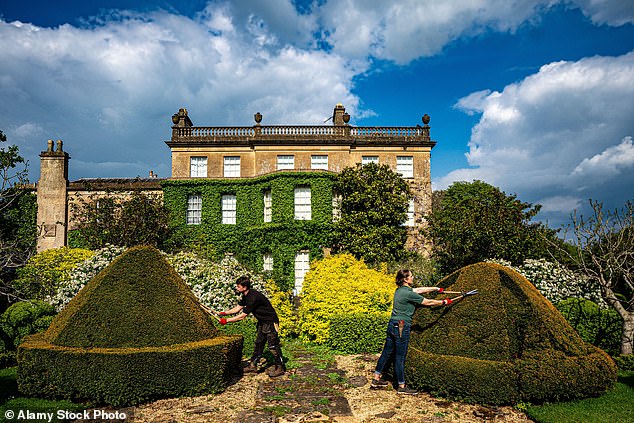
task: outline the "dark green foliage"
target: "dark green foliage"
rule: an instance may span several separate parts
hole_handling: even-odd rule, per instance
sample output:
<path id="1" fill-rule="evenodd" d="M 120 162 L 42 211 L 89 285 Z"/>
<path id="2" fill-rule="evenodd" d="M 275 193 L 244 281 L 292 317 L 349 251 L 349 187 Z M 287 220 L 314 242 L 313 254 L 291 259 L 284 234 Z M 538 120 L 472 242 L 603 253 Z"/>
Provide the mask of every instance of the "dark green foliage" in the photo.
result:
<path id="1" fill-rule="evenodd" d="M 589 300 L 581 298 L 571 298 L 555 304 L 557 308 L 567 320 L 570 324 L 580 335 L 583 340 L 602 349 L 612 356 L 619 354 L 621 344 L 621 339 L 622 319 L 614 309 L 602 309 L 595 303 Z"/>
<path id="2" fill-rule="evenodd" d="M 108 348 L 163 346 L 204 340 L 217 335 L 212 318 L 203 311 L 194 295 L 158 250 L 148 247 L 134 247 L 123 253 L 86 285 L 67 305 L 59 314 L 46 333 L 45 339 L 53 345 L 90 348 L 99 347 Z"/>
<path id="3" fill-rule="evenodd" d="M 168 211 L 160 197 L 149 194 L 134 191 L 128 198 L 122 199 L 112 193 L 91 195 L 87 200 L 78 197 L 72 208 L 78 228 L 69 233 L 69 245 L 93 250 L 105 247 L 107 244 L 128 247 L 139 245 L 148 245 L 158 247 L 162 247 L 168 235 Z"/>
<path id="4" fill-rule="evenodd" d="M 13 278 L 16 267 L 25 263 L 35 252 L 36 243 L 38 234 L 36 221 L 37 213 L 37 203 L 36 196 L 30 191 L 19 189 L 12 189 L 16 194 L 8 193 L 6 194 L 13 199 L 5 205 L 0 205 L 0 246 L 4 246 L 6 253 L 10 255 L 10 260 L 3 260 L 9 265 L 4 267 L 0 270 L 0 280 L 8 281 Z"/>
<path id="5" fill-rule="evenodd" d="M 499 189 L 481 181 L 468 182 L 455 182 L 441 195 L 435 196 L 438 205 L 427 219 L 429 224 L 426 234 L 433 242 L 433 255 L 438 260 L 444 275 L 461 267 L 491 258 L 497 258 L 507 260 L 516 265 L 520 264 L 527 258 L 538 258 L 547 256 L 544 237 L 551 239 L 555 237 L 553 231 L 538 223 L 530 223 L 531 219 L 537 214 L 541 206 L 522 202 L 513 195 L 507 195 Z"/>
<path id="6" fill-rule="evenodd" d="M 25 336 L 43 331 L 47 329 L 56 313 L 54 307 L 43 301 L 35 300 L 33 301 L 24 301 L 12 304 L 0 317 L 0 336 L 4 341 L 5 345 L 8 350 L 15 350 Z"/>
<path id="7" fill-rule="evenodd" d="M 206 340 L 162 347 L 128 348 L 84 348 L 60 347 L 48 343 L 40 333 L 27 338 L 18 351 L 18 370 L 17 377 L 19 390 L 25 396 L 39 396 L 61 399 L 86 400 L 118 406 L 136 404 L 158 398 L 180 396 L 195 396 L 224 391 L 232 371 L 239 369 L 243 341 L 237 336 L 221 336 Z"/>
<path id="8" fill-rule="evenodd" d="M 628 355 L 621 355 L 614 357 L 616 363 L 620 371 L 627 371 L 634 372 L 634 357 L 633 353 Z"/>
<path id="9" fill-rule="evenodd" d="M 322 172 L 284 172 L 252 178 L 238 179 L 171 180 L 163 182 L 165 206 L 170 210 L 170 236 L 168 247 L 173 250 L 205 247 L 219 259 L 226 253 L 233 253 L 238 261 L 255 270 L 261 270 L 263 265 L 263 255 L 270 252 L 273 256 L 274 268 L 271 276 L 284 291 L 293 288 L 295 254 L 301 250 L 309 250 L 311 259 L 323 257 L 323 247 L 330 245 L 332 234 L 332 194 L 333 174 Z M 311 220 L 294 220 L 294 190 L 298 187 L 311 187 Z M 188 195 L 202 195 L 202 221 L 200 225 L 187 225 L 186 220 Z M 221 197 L 226 194 L 235 194 L 237 202 L 236 225 L 222 224 Z M 263 195 L 266 190 L 271 190 L 272 202 L 272 222 L 264 223 L 264 208 Z"/>
<path id="10" fill-rule="evenodd" d="M 229 335 L 241 335 L 243 338 L 243 354 L 250 357 L 254 348 L 254 344 L 257 332 L 256 324 L 257 322 L 254 317 L 248 316 L 248 317 L 238 322 L 230 323 L 224 326 L 220 326 L 219 330 L 222 334 Z"/>
<path id="11" fill-rule="evenodd" d="M 389 313 L 366 313 L 362 314 L 341 314 L 330 317 L 328 345 L 335 350 L 350 354 L 369 353 L 377 353 L 381 351 L 385 340 L 385 335 L 388 319 L 389 321 Z"/>
<path id="12" fill-rule="evenodd" d="M 18 348 L 18 383 L 22 394 L 57 398 L 84 399 L 116 405 L 134 404 L 146 400 L 168 396 L 193 395 L 220 391 L 226 386 L 230 370 L 238 368 L 241 356 L 242 340 L 240 336 L 219 336 L 211 317 L 203 311 L 194 295 L 167 262 L 157 249 L 150 247 L 135 247 L 126 251 L 88 283 L 55 318 L 46 332 L 28 337 Z"/>
<path id="13" fill-rule="evenodd" d="M 408 201 L 412 198 L 408 183 L 387 166 L 371 163 L 363 166 L 359 164 L 354 168 L 347 168 L 337 175 L 334 189 L 341 197 L 341 216 L 335 225 L 335 251 L 348 253 L 371 264 L 401 260 L 406 255 L 405 244 L 407 237 L 406 229 L 403 225 L 407 217 Z"/>
<path id="14" fill-rule="evenodd" d="M 406 366 L 411 384 L 433 392 L 467 401 L 494 404 L 567 400 L 599 395 L 609 389 L 616 380 L 616 367 L 607 354 L 584 341 L 553 306 L 523 277 L 510 269 L 491 263 L 479 263 L 459 270 L 441 281 L 438 285 L 456 291 L 479 290 L 479 295 L 465 298 L 449 307 L 421 308 L 416 313 Z"/>

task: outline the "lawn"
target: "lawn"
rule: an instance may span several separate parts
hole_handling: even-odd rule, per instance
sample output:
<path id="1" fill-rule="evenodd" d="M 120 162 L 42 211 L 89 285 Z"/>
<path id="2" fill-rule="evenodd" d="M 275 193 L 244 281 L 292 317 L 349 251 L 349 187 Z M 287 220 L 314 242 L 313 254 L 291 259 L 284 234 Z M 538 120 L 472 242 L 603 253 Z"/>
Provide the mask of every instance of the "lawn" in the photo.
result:
<path id="1" fill-rule="evenodd" d="M 606 422 L 615 423 L 629 423 L 634 422 L 634 371 L 619 372 L 618 381 L 614 388 L 599 398 L 590 398 L 578 401 L 528 406 L 525 411 L 533 419 L 541 423 L 570 423 L 574 422 L 585 423 L 602 423 Z"/>

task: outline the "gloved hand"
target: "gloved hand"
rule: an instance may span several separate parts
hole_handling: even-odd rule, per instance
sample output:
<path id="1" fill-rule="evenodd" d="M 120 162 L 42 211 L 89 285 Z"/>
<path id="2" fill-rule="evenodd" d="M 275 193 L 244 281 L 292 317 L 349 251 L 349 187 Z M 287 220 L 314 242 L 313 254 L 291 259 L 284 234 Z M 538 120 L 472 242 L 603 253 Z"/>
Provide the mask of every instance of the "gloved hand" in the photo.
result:
<path id="1" fill-rule="evenodd" d="M 453 303 L 453 300 L 449 298 L 445 299 L 443 299 L 442 302 L 444 306 L 447 306 Z"/>
<path id="2" fill-rule="evenodd" d="M 226 312 L 222 311 L 217 314 L 220 316 L 226 316 L 227 314 Z"/>
<path id="3" fill-rule="evenodd" d="M 437 290 L 438 293 L 442 293 L 446 290 L 442 287 L 438 287 Z"/>
<path id="4" fill-rule="evenodd" d="M 227 323 L 227 319 L 223 317 L 224 318 L 219 319 L 219 323 L 222 325 L 226 325 Z"/>

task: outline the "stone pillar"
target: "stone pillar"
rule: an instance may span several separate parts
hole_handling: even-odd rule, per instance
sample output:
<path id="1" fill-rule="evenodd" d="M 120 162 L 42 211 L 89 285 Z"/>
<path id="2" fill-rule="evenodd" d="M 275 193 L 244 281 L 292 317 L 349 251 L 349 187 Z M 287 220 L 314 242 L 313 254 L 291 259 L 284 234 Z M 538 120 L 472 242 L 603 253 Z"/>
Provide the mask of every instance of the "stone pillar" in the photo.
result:
<path id="1" fill-rule="evenodd" d="M 40 252 L 48 249 L 61 247 L 67 245 L 67 232 L 68 214 L 67 197 L 68 175 L 68 165 L 69 155 L 63 151 L 61 139 L 57 141 L 57 148 L 53 150 L 54 140 L 48 140 L 48 149 L 40 153 L 40 178 L 37 185 L 37 204 L 38 208 L 37 223 L 40 229 L 37 244 L 37 251 Z"/>

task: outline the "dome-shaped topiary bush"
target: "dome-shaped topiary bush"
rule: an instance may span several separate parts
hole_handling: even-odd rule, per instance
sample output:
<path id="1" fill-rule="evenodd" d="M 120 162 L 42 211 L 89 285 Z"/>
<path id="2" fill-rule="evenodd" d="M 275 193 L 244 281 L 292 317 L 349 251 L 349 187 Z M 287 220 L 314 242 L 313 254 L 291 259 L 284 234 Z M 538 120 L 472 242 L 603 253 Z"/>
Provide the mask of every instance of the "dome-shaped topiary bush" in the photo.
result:
<path id="1" fill-rule="evenodd" d="M 133 404 L 155 398 L 220 392 L 226 387 L 230 371 L 239 368 L 243 339 L 239 336 L 221 336 L 209 315 L 204 312 L 189 287 L 185 284 L 159 251 L 151 247 L 136 247 L 128 250 L 92 279 L 66 306 L 54 319 L 47 331 L 27 338 L 19 347 L 17 380 L 20 391 L 25 395 L 59 398 L 82 399 L 115 405 Z"/>
<path id="2" fill-rule="evenodd" d="M 454 303 L 451 307 L 421 308 L 416 312 L 406 364 L 409 381 L 412 385 L 434 393 L 468 401 L 492 404 L 515 403 L 519 401 L 537 402 L 566 400 L 600 395 L 616 382 L 616 367 L 611 358 L 603 351 L 583 341 L 551 303 L 544 298 L 531 283 L 514 270 L 492 263 L 478 263 L 458 270 L 441 281 L 438 285 L 453 291 L 479 290 L 479 294 Z"/>

